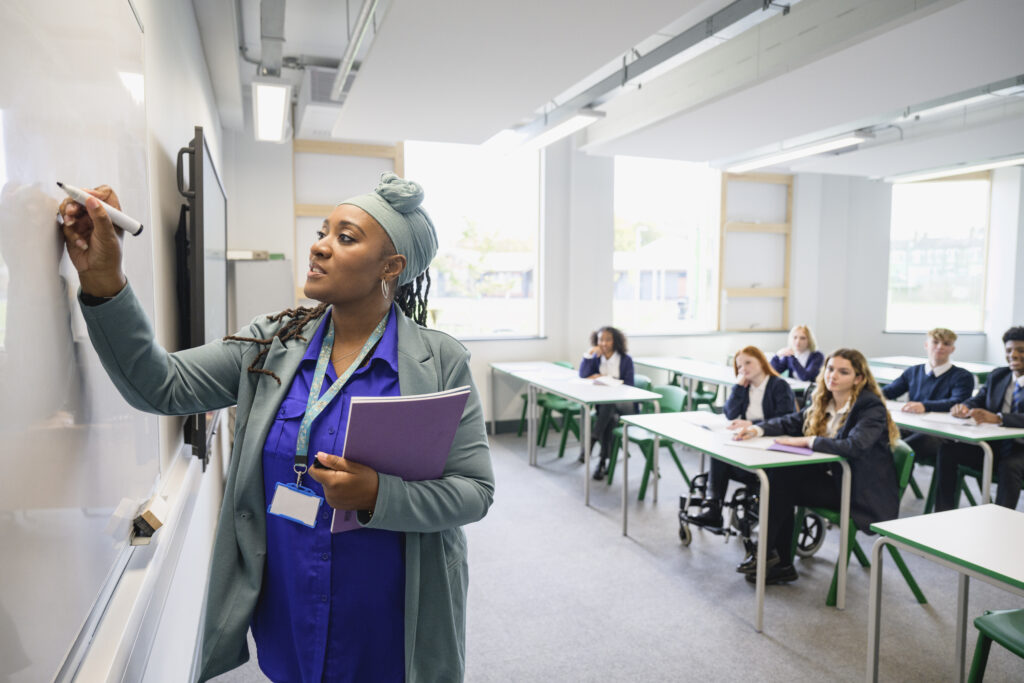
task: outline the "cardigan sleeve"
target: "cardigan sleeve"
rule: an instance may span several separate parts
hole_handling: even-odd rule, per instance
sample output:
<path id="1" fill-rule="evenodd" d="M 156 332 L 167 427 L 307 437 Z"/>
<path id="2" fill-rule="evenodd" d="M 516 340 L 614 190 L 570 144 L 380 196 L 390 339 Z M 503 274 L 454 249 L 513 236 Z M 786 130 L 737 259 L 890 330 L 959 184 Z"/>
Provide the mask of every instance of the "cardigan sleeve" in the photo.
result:
<path id="1" fill-rule="evenodd" d="M 824 360 L 823 354 L 819 351 L 813 351 L 810 355 L 806 366 L 802 366 L 794 357 L 793 362 L 793 367 L 799 379 L 805 381 L 812 381 L 816 379 L 822 367 Z"/>
<path id="2" fill-rule="evenodd" d="M 786 362 L 786 359 L 778 356 L 779 355 L 773 355 L 770 361 L 771 367 L 776 370 L 776 372 L 782 373 L 788 370 L 789 368 Z"/>
<path id="3" fill-rule="evenodd" d="M 724 408 L 724 413 L 727 418 L 731 420 L 737 419 L 744 416 L 749 402 L 749 391 L 748 387 L 737 385 L 733 386 L 727 399 Z"/>
<path id="4" fill-rule="evenodd" d="M 493 500 L 494 480 L 480 396 L 470 371 L 468 352 L 461 348 L 449 347 L 440 351 L 450 356 L 460 352 L 462 358 L 445 360 L 455 363 L 442 383 L 446 389 L 469 385 L 471 391 L 441 478 L 423 481 L 404 481 L 396 476 L 379 473 L 378 496 L 372 517 L 360 510 L 359 521 L 366 527 L 406 532 L 435 532 L 479 521 L 485 516 Z"/>
<path id="5" fill-rule="evenodd" d="M 892 400 L 900 396 L 909 391 L 909 376 L 914 368 L 906 368 L 896 380 L 886 386 L 882 389 L 883 394 L 887 399 Z"/>
<path id="6" fill-rule="evenodd" d="M 622 379 L 624 383 L 631 386 L 635 386 L 635 373 L 633 360 L 630 355 L 623 354 L 620 360 L 620 379 Z"/>
<path id="7" fill-rule="evenodd" d="M 579 377 L 586 378 L 594 374 L 599 373 L 599 360 L 597 356 L 584 356 L 581 360 L 579 367 Z"/>

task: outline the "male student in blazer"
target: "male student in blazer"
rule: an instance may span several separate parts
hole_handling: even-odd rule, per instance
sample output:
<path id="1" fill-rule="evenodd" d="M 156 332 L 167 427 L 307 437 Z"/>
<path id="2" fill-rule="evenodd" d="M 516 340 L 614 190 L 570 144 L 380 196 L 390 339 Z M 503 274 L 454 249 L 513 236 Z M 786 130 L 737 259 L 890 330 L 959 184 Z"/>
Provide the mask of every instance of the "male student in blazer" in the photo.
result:
<path id="1" fill-rule="evenodd" d="M 1009 328 L 1003 336 L 1007 367 L 994 370 L 978 394 L 963 403 L 953 406 L 951 413 L 958 417 L 970 417 L 979 423 L 1001 424 L 1007 427 L 1024 428 L 1024 325 Z M 1016 508 L 1024 478 L 1024 438 L 991 442 L 998 481 L 995 503 L 1012 509 Z M 939 511 L 952 509 L 956 485 L 957 466 L 962 464 L 978 470 L 982 470 L 983 456 L 980 447 L 957 443 L 945 442 L 940 448 L 936 465 L 937 489 L 935 509 Z"/>
<path id="2" fill-rule="evenodd" d="M 974 376 L 965 369 L 953 365 L 950 359 L 955 349 L 956 333 L 946 328 L 936 328 L 928 331 L 925 348 L 929 360 L 925 363 L 907 368 L 897 379 L 882 389 L 885 399 L 893 400 L 907 394 L 907 401 L 901 409 L 908 413 L 947 412 L 954 406 L 967 400 L 974 391 Z M 934 466 L 938 451 L 943 442 L 940 438 L 922 433 L 909 433 L 902 436 L 914 451 L 916 463 Z"/>

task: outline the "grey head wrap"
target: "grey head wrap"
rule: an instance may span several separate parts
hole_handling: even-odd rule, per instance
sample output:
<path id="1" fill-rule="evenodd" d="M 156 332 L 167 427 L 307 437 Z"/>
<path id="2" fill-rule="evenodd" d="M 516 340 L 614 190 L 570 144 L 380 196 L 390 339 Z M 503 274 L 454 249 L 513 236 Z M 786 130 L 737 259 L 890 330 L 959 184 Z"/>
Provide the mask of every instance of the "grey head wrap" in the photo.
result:
<path id="1" fill-rule="evenodd" d="M 438 246 L 435 228 L 429 216 L 421 206 L 424 196 L 423 188 L 417 183 L 403 179 L 393 173 L 383 173 L 375 191 L 347 199 L 339 203 L 357 206 L 369 214 L 380 224 L 390 237 L 398 254 L 406 256 L 407 264 L 398 281 L 399 286 L 410 283 L 428 267 L 436 254 Z"/>

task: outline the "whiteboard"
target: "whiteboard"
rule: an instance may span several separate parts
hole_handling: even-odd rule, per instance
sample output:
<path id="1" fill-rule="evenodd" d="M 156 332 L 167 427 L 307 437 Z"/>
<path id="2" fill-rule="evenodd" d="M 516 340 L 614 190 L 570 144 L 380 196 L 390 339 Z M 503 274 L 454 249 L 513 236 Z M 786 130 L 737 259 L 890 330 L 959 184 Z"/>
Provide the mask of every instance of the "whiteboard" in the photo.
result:
<path id="1" fill-rule="evenodd" d="M 105 182 L 116 188 L 126 212 L 147 225 L 140 237 L 125 237 L 126 273 L 148 314 L 153 318 L 153 272 L 144 104 L 142 32 L 128 0 L 6 0 L 0 7 L 0 202 L 0 602 L 0 680 L 16 683 L 54 679 L 95 607 L 102 605 L 128 553 L 125 533 L 118 538 L 104 532 L 121 499 L 143 499 L 152 492 L 159 473 L 157 418 L 134 411 L 120 398 L 93 352 L 75 298 L 79 279 L 63 252 L 55 218 L 60 196 L 56 180 L 88 188 Z"/>

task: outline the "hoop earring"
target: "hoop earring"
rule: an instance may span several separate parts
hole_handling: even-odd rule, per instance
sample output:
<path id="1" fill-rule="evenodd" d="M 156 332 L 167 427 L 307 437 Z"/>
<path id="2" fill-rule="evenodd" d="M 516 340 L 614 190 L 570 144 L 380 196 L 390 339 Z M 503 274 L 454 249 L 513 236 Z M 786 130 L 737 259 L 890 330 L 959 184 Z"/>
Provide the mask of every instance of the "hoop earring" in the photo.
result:
<path id="1" fill-rule="evenodd" d="M 389 289 L 386 281 L 382 277 L 381 282 L 381 288 L 382 294 L 385 299 L 388 299 L 389 293 Z"/>

